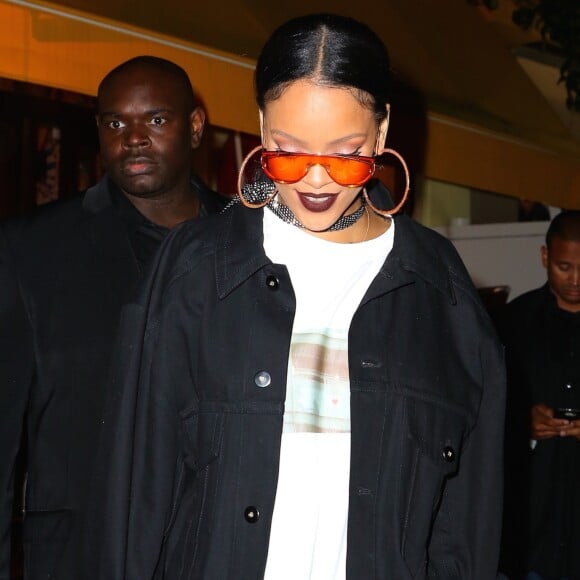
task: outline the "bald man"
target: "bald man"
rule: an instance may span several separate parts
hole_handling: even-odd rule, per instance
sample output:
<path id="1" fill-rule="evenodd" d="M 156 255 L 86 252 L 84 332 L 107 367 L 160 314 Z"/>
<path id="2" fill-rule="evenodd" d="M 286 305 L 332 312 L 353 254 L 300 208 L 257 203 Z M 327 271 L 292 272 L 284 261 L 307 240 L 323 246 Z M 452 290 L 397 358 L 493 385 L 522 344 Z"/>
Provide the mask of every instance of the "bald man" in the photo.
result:
<path id="1" fill-rule="evenodd" d="M 76 198 L 52 204 L 26 219 L 0 224 L 0 458 L 0 580 L 8 580 L 10 561 L 10 526 L 13 507 L 14 462 L 22 439 L 26 441 L 27 474 L 24 525 L 25 579 L 32 580 L 55 578 L 58 570 L 74 570 L 75 552 L 64 548 L 82 523 L 98 442 L 100 418 L 107 394 L 107 371 L 121 308 L 161 241 L 178 223 L 219 211 L 226 202 L 191 173 L 191 157 L 203 134 L 205 114 L 197 103 L 187 73 L 176 64 L 160 58 L 145 56 L 126 61 L 107 74 L 99 86 L 97 121 L 101 152 L 106 174 L 102 181 Z"/>

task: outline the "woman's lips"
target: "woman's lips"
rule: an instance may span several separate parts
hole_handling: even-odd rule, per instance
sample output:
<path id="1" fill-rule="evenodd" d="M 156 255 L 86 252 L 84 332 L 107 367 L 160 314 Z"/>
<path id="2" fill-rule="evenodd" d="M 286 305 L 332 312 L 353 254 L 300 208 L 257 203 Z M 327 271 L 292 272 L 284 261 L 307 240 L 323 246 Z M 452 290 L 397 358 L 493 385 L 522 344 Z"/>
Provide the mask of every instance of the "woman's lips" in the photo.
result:
<path id="1" fill-rule="evenodd" d="M 299 200 L 308 211 L 320 213 L 329 210 L 335 202 L 338 197 L 338 194 L 317 194 L 297 192 Z"/>

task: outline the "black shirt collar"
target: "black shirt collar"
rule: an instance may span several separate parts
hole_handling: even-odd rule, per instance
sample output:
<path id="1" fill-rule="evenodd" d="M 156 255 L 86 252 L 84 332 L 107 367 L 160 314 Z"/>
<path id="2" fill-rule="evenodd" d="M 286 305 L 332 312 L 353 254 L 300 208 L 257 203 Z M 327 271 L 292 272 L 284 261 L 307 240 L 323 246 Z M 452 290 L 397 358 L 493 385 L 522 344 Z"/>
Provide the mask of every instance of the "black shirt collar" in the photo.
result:
<path id="1" fill-rule="evenodd" d="M 112 203 L 122 220 L 127 225 L 130 234 L 138 230 L 154 238 L 161 240 L 168 234 L 169 228 L 155 224 L 149 220 L 144 216 L 137 209 L 128 199 L 116 184 L 109 180 L 109 189 Z"/>

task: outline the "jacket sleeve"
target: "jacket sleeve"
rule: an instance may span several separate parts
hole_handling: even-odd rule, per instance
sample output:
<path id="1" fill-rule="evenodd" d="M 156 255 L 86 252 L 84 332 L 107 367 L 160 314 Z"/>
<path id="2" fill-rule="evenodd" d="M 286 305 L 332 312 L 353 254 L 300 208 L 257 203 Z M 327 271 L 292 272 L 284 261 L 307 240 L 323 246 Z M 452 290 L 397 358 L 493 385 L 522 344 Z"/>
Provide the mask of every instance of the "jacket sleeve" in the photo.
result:
<path id="1" fill-rule="evenodd" d="M 505 370 L 503 350 L 491 329 L 482 338 L 480 354 L 483 379 L 482 397 L 476 422 L 465 443 L 460 458 L 458 474 L 447 482 L 434 526 L 429 554 L 429 578 L 435 580 L 449 579 L 494 580 L 497 574 L 502 515 L 504 409 L 505 405 Z"/>
<path id="2" fill-rule="evenodd" d="M 118 339 L 111 372 L 112 387 L 103 422 L 94 483 L 90 495 L 82 557 L 83 565 L 81 577 L 86 580 L 149 580 L 155 577 L 160 558 L 164 535 L 169 519 L 174 489 L 174 477 L 179 456 L 178 436 L 179 430 L 179 416 L 172 387 L 171 370 L 173 366 L 165 361 L 172 360 L 172 340 L 163 335 L 162 321 L 148 322 L 150 311 L 147 307 L 137 304 L 129 304 L 124 308 L 121 318 Z"/>
<path id="3" fill-rule="evenodd" d="M 16 461 L 20 447 L 25 416 L 33 374 L 34 360 L 31 329 L 24 306 L 17 277 L 14 270 L 4 233 L 0 229 L 0 455 L 1 459 L 0 464 L 0 580 L 10 579 L 11 527 L 13 508 Z"/>

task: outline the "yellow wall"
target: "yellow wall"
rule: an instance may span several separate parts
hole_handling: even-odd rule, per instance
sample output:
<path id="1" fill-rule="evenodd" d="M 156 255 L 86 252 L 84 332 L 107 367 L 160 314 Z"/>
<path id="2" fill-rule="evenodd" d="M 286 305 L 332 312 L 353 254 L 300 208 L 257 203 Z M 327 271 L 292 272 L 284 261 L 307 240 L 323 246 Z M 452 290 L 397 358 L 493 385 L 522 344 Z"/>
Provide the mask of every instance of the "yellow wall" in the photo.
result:
<path id="1" fill-rule="evenodd" d="M 38 9 L 0 0 L 0 76 L 13 79 L 94 95 L 100 80 L 107 72 L 123 61 L 140 54 L 152 54 L 172 60 L 185 68 L 205 103 L 211 124 L 252 133 L 258 130 L 256 109 L 253 98 L 253 61 L 241 58 L 114 22 L 44 3 L 38 3 Z"/>
<path id="2" fill-rule="evenodd" d="M 554 206 L 580 209 L 580 159 L 554 152 L 498 133 L 494 133 L 475 126 L 471 126 L 440 115 L 430 115 L 428 125 L 428 143 L 424 173 L 429 178 L 458 184 L 478 189 L 546 203 Z"/>
<path id="3" fill-rule="evenodd" d="M 463 219 L 465 224 L 470 223 L 471 211 L 470 201 L 471 189 L 448 183 L 426 179 L 417 184 L 419 190 L 417 194 L 419 202 L 413 215 L 422 223 L 430 227 L 448 226 L 453 224 L 456 219 Z"/>

